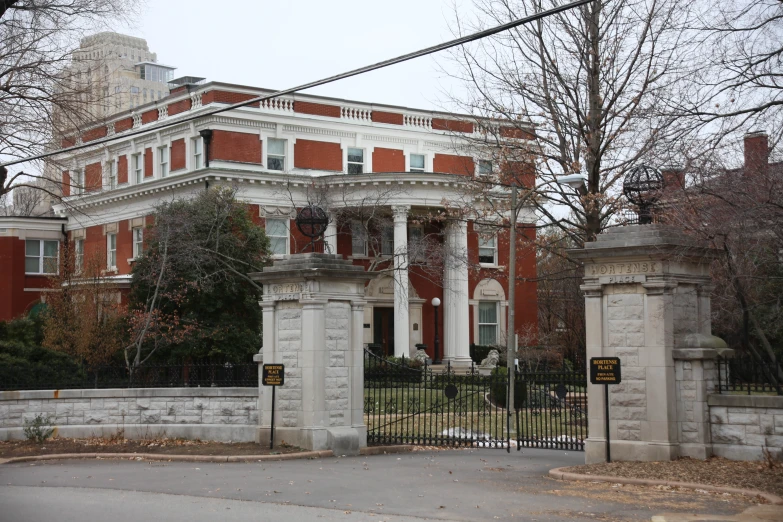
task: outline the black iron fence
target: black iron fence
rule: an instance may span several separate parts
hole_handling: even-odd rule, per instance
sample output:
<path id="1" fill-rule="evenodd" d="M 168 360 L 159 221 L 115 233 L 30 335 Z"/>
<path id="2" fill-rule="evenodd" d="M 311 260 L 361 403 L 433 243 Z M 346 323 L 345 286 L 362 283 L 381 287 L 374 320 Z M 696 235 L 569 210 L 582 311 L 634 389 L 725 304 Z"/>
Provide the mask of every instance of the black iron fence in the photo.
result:
<path id="1" fill-rule="evenodd" d="M 188 362 L 175 364 L 155 364 L 145 365 L 135 370 L 132 375 L 125 366 L 105 366 L 93 371 L 81 371 L 71 375 L 59 375 L 53 379 L 49 376 L 40 376 L 28 374 L 6 376 L 0 384 L 0 390 L 61 389 L 151 388 L 190 387 L 258 387 L 258 363 L 229 363 Z"/>
<path id="2" fill-rule="evenodd" d="M 449 365 L 434 368 L 408 359 L 390 360 L 365 351 L 364 415 L 370 444 L 403 444 L 508 448 L 534 447 L 558 449 L 583 450 L 587 432 L 586 378 L 584 373 L 567 371 L 517 372 L 513 413 L 506 408 L 509 401 L 508 371 L 505 367 L 479 368 L 474 365 L 468 369 L 456 370 Z"/>
<path id="3" fill-rule="evenodd" d="M 729 393 L 758 394 L 772 394 L 783 395 L 783 386 L 778 376 L 778 368 L 773 365 L 762 362 L 748 354 L 737 354 L 733 357 L 729 358 L 718 357 L 717 361 L 718 377 L 718 392 L 722 394 Z"/>

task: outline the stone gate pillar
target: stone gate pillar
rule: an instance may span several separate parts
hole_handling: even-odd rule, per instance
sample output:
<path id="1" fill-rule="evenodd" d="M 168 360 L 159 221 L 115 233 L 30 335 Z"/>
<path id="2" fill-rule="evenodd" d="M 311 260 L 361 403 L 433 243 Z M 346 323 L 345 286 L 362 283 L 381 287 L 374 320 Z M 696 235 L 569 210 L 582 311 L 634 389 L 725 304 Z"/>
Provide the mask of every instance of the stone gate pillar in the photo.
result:
<path id="1" fill-rule="evenodd" d="M 363 316 L 365 283 L 377 275 L 373 272 L 368 272 L 337 255 L 313 253 L 292 255 L 257 273 L 250 274 L 251 279 L 263 283 L 263 362 L 285 364 L 285 384 L 276 391 L 275 425 L 276 431 L 275 440 L 312 450 L 332 449 L 337 454 L 354 454 L 366 445 L 366 428 L 363 421 Z M 262 394 L 257 442 L 269 441 L 271 419 L 271 393 L 265 389 Z"/>
<path id="2" fill-rule="evenodd" d="M 585 272 L 583 289 L 585 293 L 587 358 L 606 356 L 620 357 L 622 369 L 622 384 L 609 386 L 611 457 L 616 460 L 668 460 L 684 455 L 704 458 L 711 453 L 705 393 L 715 382 L 713 358 L 727 346 L 722 340 L 711 335 L 709 305 L 710 263 L 714 255 L 710 249 L 670 226 L 655 224 L 619 227 L 601 234 L 595 242 L 587 243 L 584 249 L 571 251 L 571 255 L 584 262 Z M 586 463 L 605 461 L 604 386 L 588 384 L 588 437 L 586 447 Z"/>

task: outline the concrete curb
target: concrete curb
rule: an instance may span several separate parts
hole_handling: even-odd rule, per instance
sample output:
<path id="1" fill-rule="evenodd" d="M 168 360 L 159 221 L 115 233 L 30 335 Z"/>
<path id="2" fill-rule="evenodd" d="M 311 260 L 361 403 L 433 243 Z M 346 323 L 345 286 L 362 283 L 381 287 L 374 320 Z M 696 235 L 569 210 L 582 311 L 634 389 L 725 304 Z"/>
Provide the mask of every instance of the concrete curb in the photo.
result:
<path id="1" fill-rule="evenodd" d="M 235 462 L 278 461 L 304 459 L 326 458 L 335 456 L 332 450 L 326 450 L 274 455 L 245 455 L 223 456 L 134 453 L 88 453 L 54 454 L 14 457 L 7 459 L 0 459 L 0 465 L 51 460 L 80 459 L 102 459 L 141 460 L 163 461 L 210 462 L 216 463 Z M 397 445 L 395 446 L 377 446 L 361 448 L 360 455 L 365 456 L 409 452 L 413 451 L 413 446 Z"/>
<path id="2" fill-rule="evenodd" d="M 629 478 L 609 476 L 580 474 L 562 471 L 564 468 L 556 468 L 549 471 L 549 475 L 553 478 L 561 480 L 601 482 L 653 486 L 661 485 L 691 489 L 699 489 L 703 490 L 723 493 L 740 494 L 752 497 L 762 497 L 772 504 L 779 505 L 783 505 L 783 498 L 773 494 L 755 490 L 682 482 L 661 480 Z"/>
<path id="3" fill-rule="evenodd" d="M 279 461 L 288 460 L 323 458 L 334 456 L 332 450 L 272 455 L 245 455 L 225 456 L 160 454 L 138 453 L 89 453 L 57 454 L 15 457 L 0 462 L 0 464 L 8 464 L 52 460 L 75 459 L 101 459 L 144 460 L 167 461 L 202 462 L 214 462 L 218 463 L 233 462 Z"/>
<path id="4" fill-rule="evenodd" d="M 399 453 L 409 452 L 413 451 L 414 447 L 410 445 L 394 445 L 392 446 L 377 446 L 365 447 L 360 449 L 360 455 L 365 456 Z"/>

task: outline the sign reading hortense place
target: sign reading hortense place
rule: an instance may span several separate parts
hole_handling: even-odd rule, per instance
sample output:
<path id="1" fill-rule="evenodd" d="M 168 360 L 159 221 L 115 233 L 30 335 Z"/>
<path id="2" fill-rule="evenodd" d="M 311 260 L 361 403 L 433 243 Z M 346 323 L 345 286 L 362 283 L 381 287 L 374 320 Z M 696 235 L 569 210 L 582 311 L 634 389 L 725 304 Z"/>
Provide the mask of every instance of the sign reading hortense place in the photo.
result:
<path id="1" fill-rule="evenodd" d="M 619 384 L 621 381 L 621 370 L 620 359 L 616 357 L 595 357 L 590 359 L 590 380 L 592 384 Z"/>
<path id="2" fill-rule="evenodd" d="M 264 364 L 262 370 L 262 384 L 265 386 L 280 386 L 284 385 L 284 364 Z"/>

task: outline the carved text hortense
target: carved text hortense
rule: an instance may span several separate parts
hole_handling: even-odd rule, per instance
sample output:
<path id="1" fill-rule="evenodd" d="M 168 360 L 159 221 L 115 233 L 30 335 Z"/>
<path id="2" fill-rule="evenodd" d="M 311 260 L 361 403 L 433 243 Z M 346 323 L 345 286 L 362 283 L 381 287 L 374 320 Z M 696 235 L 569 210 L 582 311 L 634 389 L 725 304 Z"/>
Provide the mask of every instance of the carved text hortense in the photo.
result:
<path id="1" fill-rule="evenodd" d="M 647 274 L 659 272 L 660 262 L 633 262 L 631 263 L 623 263 L 603 264 L 591 265 L 589 268 L 590 275 L 603 275 L 626 274 Z"/>

